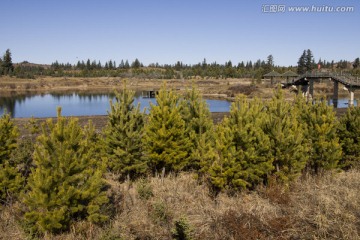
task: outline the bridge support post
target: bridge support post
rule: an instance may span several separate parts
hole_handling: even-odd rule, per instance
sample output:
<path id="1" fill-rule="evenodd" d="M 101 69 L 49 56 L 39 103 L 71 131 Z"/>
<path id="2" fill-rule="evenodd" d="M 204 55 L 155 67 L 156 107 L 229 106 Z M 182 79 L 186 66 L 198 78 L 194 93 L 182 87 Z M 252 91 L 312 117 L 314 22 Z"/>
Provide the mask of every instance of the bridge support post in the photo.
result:
<path id="1" fill-rule="evenodd" d="M 353 106 L 354 104 L 354 89 L 349 89 L 350 97 L 348 104 L 349 106 Z"/>
<path id="2" fill-rule="evenodd" d="M 309 96 L 312 100 L 313 99 L 314 85 L 314 80 L 313 79 L 309 79 Z"/>
<path id="3" fill-rule="evenodd" d="M 333 104 L 334 108 L 337 108 L 338 106 L 338 85 L 339 85 L 337 81 L 334 81 L 334 85 L 333 96 Z"/>
<path id="4" fill-rule="evenodd" d="M 298 93 L 302 92 L 302 90 L 301 85 L 297 85 L 297 87 L 296 85 Z"/>
<path id="5" fill-rule="evenodd" d="M 309 86 L 307 85 L 301 85 L 301 89 L 303 97 L 307 97 L 306 98 L 308 97 Z"/>

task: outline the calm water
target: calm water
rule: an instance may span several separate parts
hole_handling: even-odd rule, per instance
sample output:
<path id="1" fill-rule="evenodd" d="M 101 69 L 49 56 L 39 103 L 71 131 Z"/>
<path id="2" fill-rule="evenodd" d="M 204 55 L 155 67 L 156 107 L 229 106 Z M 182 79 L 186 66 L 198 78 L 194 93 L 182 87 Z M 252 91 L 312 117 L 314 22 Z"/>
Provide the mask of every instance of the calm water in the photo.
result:
<path id="1" fill-rule="evenodd" d="M 2 115 L 6 109 L 7 112 L 11 112 L 13 117 L 56 117 L 56 110 L 58 106 L 62 106 L 62 114 L 65 116 L 101 115 L 106 115 L 109 110 L 109 103 L 110 99 L 114 99 L 114 94 L 80 94 L 76 93 L 66 94 L 56 94 L 27 95 L 10 97 L 0 97 L 0 115 Z M 206 99 L 206 100 L 211 112 L 228 112 L 230 108 L 231 102 L 224 100 L 212 100 Z M 143 98 L 141 96 L 141 92 L 137 92 L 135 98 L 135 104 L 140 103 L 141 109 L 149 109 L 151 102 L 155 104 L 156 103 L 155 99 Z M 338 108 L 346 108 L 348 103 L 348 99 L 338 99 Z M 327 104 L 332 105 L 332 99 L 329 99 Z"/>
<path id="2" fill-rule="evenodd" d="M 11 112 L 13 117 L 55 117 L 57 113 L 55 112 L 58 106 L 62 106 L 62 116 L 105 115 L 106 115 L 110 108 L 109 100 L 114 98 L 114 94 L 84 94 L 72 93 L 70 94 L 52 94 L 32 95 L 28 95 L 12 97 L 0 97 L 0 115 L 2 115 L 6 109 L 7 112 Z M 211 100 L 207 99 L 206 101 L 209 106 L 211 112 L 228 112 L 231 103 L 225 100 Z M 151 101 L 155 105 L 156 101 L 155 99 L 143 98 L 141 96 L 141 91 L 135 95 L 135 104 L 140 103 L 141 109 L 149 109 Z"/>

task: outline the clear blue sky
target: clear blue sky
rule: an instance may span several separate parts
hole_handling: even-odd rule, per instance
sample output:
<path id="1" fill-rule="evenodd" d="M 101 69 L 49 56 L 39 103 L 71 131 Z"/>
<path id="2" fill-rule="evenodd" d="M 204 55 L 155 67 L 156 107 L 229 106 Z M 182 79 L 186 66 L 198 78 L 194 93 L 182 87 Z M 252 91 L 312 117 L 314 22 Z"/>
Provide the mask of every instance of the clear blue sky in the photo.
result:
<path id="1" fill-rule="evenodd" d="M 1 12 L 0 54 L 3 54 L 8 47 L 13 55 L 13 62 L 27 61 L 48 64 L 55 61 L 75 63 L 79 60 L 99 60 L 103 63 L 110 59 L 120 63 L 121 58 L 131 61 L 137 58 L 146 65 L 155 62 L 172 64 L 179 60 L 191 64 L 197 63 L 206 58 L 208 62 L 216 61 L 221 64 L 230 59 L 234 64 L 242 61 L 264 59 L 272 53 L 276 65 L 296 65 L 298 59 L 304 49 L 312 49 L 315 59 L 337 60 L 344 59 L 352 61 L 360 55 L 360 1 L 327 0 L 323 1 L 269 0 L 146 0 L 68 0 L 55 1 L 49 0 L 0 0 Z M 296 13 L 287 11 L 284 13 L 266 13 L 262 11 L 264 4 L 275 4 L 290 6 L 354 6 L 354 13 Z"/>

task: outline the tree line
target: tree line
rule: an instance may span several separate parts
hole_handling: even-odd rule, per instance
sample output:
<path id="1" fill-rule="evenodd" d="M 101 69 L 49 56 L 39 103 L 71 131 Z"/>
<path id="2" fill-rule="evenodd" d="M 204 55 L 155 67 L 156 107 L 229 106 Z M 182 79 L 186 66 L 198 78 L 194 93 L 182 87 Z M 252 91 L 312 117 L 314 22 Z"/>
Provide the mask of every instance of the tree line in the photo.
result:
<path id="1" fill-rule="evenodd" d="M 241 62 L 234 64 L 229 60 L 222 64 L 215 62 L 210 63 L 204 58 L 202 62 L 191 65 L 178 61 L 174 64 L 164 64 L 152 63 L 145 67 L 143 63 L 137 58 L 131 63 L 127 60 L 123 60 L 118 64 L 111 59 L 103 64 L 99 61 L 89 59 L 80 61 L 75 64 L 54 62 L 50 65 L 46 66 L 30 64 L 27 61 L 14 65 L 11 59 L 11 51 L 8 49 L 0 61 L 0 74 L 14 76 L 21 78 L 34 78 L 38 75 L 60 77 L 117 77 L 130 78 L 134 77 L 152 79 L 191 79 L 196 77 L 205 78 L 246 78 L 261 79 L 263 75 L 274 70 L 283 73 L 290 70 L 296 71 L 300 74 L 316 69 L 320 65 L 321 68 L 331 69 L 333 71 L 342 71 L 346 70 L 355 75 L 360 75 L 360 67 L 359 58 L 356 58 L 353 63 L 345 60 L 341 60 L 336 63 L 333 61 L 329 62 L 321 59 L 316 63 L 311 49 L 304 50 L 298 61 L 297 66 L 284 67 L 276 65 L 272 54 L 269 55 L 266 60 L 262 60 Z"/>
<path id="2" fill-rule="evenodd" d="M 40 126 L 32 119 L 27 126 L 31 136 L 19 138 L 19 132 L 9 115 L 3 115 L 0 120 L 0 194 L 1 204 L 20 203 L 24 229 L 31 235 L 39 235 L 67 231 L 75 221 L 84 220 L 99 224 L 109 221 L 112 215 L 112 204 L 106 177 L 109 173 L 119 181 L 133 180 L 151 175 L 174 173 L 189 171 L 197 173 L 199 182 L 206 183 L 215 197 L 220 192 L 231 194 L 241 191 L 254 189 L 260 185 L 267 185 L 275 182 L 290 186 L 292 181 L 303 174 L 321 174 L 325 171 L 336 171 L 358 167 L 360 158 L 360 107 L 351 107 L 341 119 L 336 118 L 333 108 L 321 100 L 309 103 L 300 95 L 292 102 L 285 101 L 281 89 L 277 90 L 271 100 L 265 102 L 259 99 L 250 100 L 243 96 L 238 96 L 232 105 L 229 116 L 217 125 L 213 123 L 209 109 L 198 90 L 194 87 L 181 96 L 164 85 L 156 97 L 156 104 L 152 104 L 147 113 L 140 111 L 140 105 L 134 105 L 134 92 L 124 88 L 110 104 L 107 125 L 102 132 L 95 131 L 94 126 L 90 121 L 84 128 L 80 126 L 77 118 L 67 118 L 62 116 L 59 108 L 57 120 L 49 119 Z"/>

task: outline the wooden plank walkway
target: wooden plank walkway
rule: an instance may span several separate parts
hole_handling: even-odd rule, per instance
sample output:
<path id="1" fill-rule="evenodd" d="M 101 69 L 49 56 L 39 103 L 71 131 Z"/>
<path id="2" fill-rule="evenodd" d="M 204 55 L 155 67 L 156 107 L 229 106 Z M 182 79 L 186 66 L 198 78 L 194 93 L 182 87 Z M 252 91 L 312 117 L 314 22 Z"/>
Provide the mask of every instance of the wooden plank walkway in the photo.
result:
<path id="1" fill-rule="evenodd" d="M 347 74 L 342 74 L 330 72 L 308 72 L 304 74 L 295 79 L 294 79 L 293 83 L 289 83 L 286 85 L 307 85 L 308 80 L 311 79 L 319 79 L 328 78 L 332 79 L 332 80 L 340 83 L 347 87 L 347 88 L 360 89 L 360 78 Z"/>

